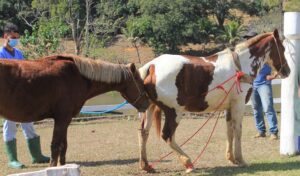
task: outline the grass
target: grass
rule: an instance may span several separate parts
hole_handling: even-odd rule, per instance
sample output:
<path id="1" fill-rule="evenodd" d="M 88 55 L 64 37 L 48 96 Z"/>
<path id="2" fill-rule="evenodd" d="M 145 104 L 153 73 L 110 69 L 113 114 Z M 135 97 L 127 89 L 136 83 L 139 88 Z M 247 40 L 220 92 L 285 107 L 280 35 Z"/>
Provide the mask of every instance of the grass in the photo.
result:
<path id="1" fill-rule="evenodd" d="M 138 148 L 137 131 L 139 124 L 139 120 L 109 119 L 83 122 L 73 122 L 70 126 L 68 132 L 68 140 L 67 163 L 76 163 L 81 165 L 81 171 L 83 176 L 98 175 L 131 175 L 168 176 L 185 175 L 184 168 L 179 162 L 176 156 L 172 155 L 155 166 L 157 174 L 147 174 L 138 170 Z M 195 166 L 197 168 L 194 173 L 188 174 L 192 176 L 204 175 L 207 176 L 249 176 L 254 175 L 269 176 L 295 176 L 300 174 L 300 156 L 293 157 L 281 156 L 279 153 L 279 141 L 272 141 L 267 138 L 261 139 L 255 139 L 252 137 L 256 132 L 253 119 L 250 117 L 245 117 L 243 123 L 243 132 L 242 143 L 244 159 L 250 165 L 247 167 L 237 167 L 232 165 L 227 162 L 224 156 L 225 152 L 226 126 L 225 119 L 220 119 L 215 133 L 205 152 Z M 28 171 L 40 170 L 48 166 L 45 164 L 30 164 L 30 159 L 24 138 L 20 131 L 17 136 L 19 160 L 28 167 L 20 171 L 7 168 L 7 160 L 4 151 L 3 145 L 0 145 L 0 173 L 3 175 Z M 190 142 L 182 148 L 193 160 L 197 156 L 204 145 L 211 131 L 214 119 L 212 119 L 202 131 Z M 170 148 L 162 140 L 158 138 L 154 132 L 156 130 L 151 130 L 148 145 L 148 157 L 149 161 L 155 161 L 162 155 L 170 151 Z M 176 135 L 179 144 L 189 136 L 203 123 L 205 119 L 183 119 L 178 127 Z M 41 137 L 43 152 L 48 155 L 50 154 L 50 145 L 53 127 L 53 123 L 36 125 L 37 132 Z"/>
<path id="2" fill-rule="evenodd" d="M 219 167 L 208 169 L 207 170 L 202 172 L 201 175 L 212 176 L 239 175 L 254 175 L 259 176 L 257 175 L 265 176 L 269 175 L 272 176 L 277 175 L 294 176 L 299 175 L 300 171 L 300 170 L 299 166 L 300 162 L 298 157 L 283 157 L 278 159 L 270 161 L 271 160 L 266 160 L 256 161 L 252 163 L 249 167 L 242 168 L 226 167 Z"/>

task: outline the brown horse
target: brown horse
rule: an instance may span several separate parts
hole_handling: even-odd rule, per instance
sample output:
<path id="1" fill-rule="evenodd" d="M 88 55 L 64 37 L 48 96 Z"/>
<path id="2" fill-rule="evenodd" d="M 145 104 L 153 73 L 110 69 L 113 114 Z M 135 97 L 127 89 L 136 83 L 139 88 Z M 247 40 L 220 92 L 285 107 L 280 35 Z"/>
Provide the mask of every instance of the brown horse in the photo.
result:
<path id="1" fill-rule="evenodd" d="M 130 103 L 141 112 L 145 111 L 149 105 L 148 99 L 144 91 L 143 82 L 134 64 L 126 65 L 113 64 L 99 60 L 86 59 L 70 55 L 54 55 L 34 61 L 7 60 L 1 59 L 0 62 L 0 114 L 9 120 L 20 122 L 32 122 L 41 120 L 47 118 L 54 118 L 54 127 L 53 136 L 51 144 L 51 166 L 57 166 L 59 156 L 61 165 L 65 164 L 65 156 L 67 148 L 67 129 L 73 117 L 78 114 L 85 101 L 97 95 L 110 91 L 118 91 Z"/>
<path id="2" fill-rule="evenodd" d="M 146 144 L 153 117 L 156 120 L 159 133 L 160 131 L 160 121 L 161 109 L 165 115 L 165 120 L 162 132 L 162 137 L 176 153 L 188 172 L 193 171 L 193 164 L 188 155 L 185 154 L 177 144 L 175 140 L 175 132 L 184 111 L 199 112 L 210 112 L 216 110 L 227 110 L 226 120 L 227 124 L 227 141 L 226 158 L 234 164 L 241 165 L 246 165 L 242 156 L 241 140 L 242 122 L 247 91 L 252 87 L 251 82 L 256 75 L 259 69 L 264 63 L 268 63 L 280 76 L 285 77 L 289 76 L 290 70 L 284 56 L 284 47 L 279 39 L 278 30 L 273 32 L 261 34 L 236 46 L 235 51 L 227 49 L 208 57 L 198 57 L 175 55 L 163 55 L 149 62 L 140 69 L 141 76 L 144 80 L 145 88 L 154 105 L 149 106 L 147 113 L 143 117 L 139 135 L 140 141 L 140 167 L 147 171 L 152 171 L 151 167 L 148 163 L 146 152 Z M 235 75 L 237 71 L 246 73 L 240 80 L 240 88 L 243 92 L 229 91 L 237 79 L 228 79 Z M 221 84 L 226 80 L 229 80 L 225 84 Z M 223 98 L 228 95 L 227 99 Z"/>

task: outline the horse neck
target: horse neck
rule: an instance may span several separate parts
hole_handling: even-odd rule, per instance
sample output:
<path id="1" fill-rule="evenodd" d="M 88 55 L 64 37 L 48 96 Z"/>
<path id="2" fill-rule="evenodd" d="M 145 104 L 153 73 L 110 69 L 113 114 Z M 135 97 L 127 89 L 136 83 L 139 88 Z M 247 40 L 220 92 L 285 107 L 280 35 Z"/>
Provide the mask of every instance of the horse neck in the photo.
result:
<path id="1" fill-rule="evenodd" d="M 258 71 L 261 67 L 266 61 L 266 60 L 269 56 L 268 46 L 261 46 L 259 42 L 258 43 L 248 48 L 238 51 L 236 51 L 239 57 L 240 62 L 241 66 L 241 70 L 245 73 L 250 75 L 254 77 L 256 77 Z"/>
<path id="2" fill-rule="evenodd" d="M 124 84 L 126 81 L 126 77 L 127 76 L 123 75 L 121 81 L 119 82 L 113 82 L 109 83 L 101 81 L 96 81 L 92 80 L 91 82 L 91 86 L 90 86 L 88 95 L 87 99 L 91 98 L 100 94 L 101 94 L 112 91 L 116 91 L 121 92 L 124 86 Z"/>

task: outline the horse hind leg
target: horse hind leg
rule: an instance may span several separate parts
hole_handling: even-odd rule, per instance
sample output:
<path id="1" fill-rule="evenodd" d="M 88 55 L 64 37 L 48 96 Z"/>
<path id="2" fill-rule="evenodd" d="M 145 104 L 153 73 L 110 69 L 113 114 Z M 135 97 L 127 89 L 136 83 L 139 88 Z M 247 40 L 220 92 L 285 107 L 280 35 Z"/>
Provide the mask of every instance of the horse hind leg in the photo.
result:
<path id="1" fill-rule="evenodd" d="M 176 113 L 177 112 L 173 109 L 171 110 L 169 110 L 165 111 L 166 119 L 163 130 L 163 134 L 162 136 L 163 138 L 178 156 L 178 157 L 181 162 L 186 168 L 186 173 L 189 173 L 193 171 L 194 169 L 193 165 L 189 156 L 185 153 L 183 151 L 177 144 L 175 138 L 175 132 L 180 120 L 181 116 L 177 116 Z"/>
<path id="2" fill-rule="evenodd" d="M 178 156 L 178 157 L 181 162 L 185 167 L 186 169 L 186 173 L 189 173 L 193 171 L 194 169 L 193 163 L 191 161 L 190 157 L 185 153 L 183 151 L 178 145 L 175 140 L 175 134 L 168 140 L 167 141 L 167 142 L 171 148 L 175 151 Z"/>
<path id="3" fill-rule="evenodd" d="M 155 172 L 153 168 L 149 165 L 147 157 L 147 153 L 146 149 L 147 141 L 149 135 L 149 131 L 152 125 L 152 120 L 153 112 L 155 109 L 155 105 L 153 104 L 151 105 L 150 105 L 146 112 L 147 113 L 142 113 L 138 114 L 141 116 L 141 123 L 138 134 L 139 140 L 140 158 L 139 164 L 141 169 L 146 171 L 147 172 Z"/>

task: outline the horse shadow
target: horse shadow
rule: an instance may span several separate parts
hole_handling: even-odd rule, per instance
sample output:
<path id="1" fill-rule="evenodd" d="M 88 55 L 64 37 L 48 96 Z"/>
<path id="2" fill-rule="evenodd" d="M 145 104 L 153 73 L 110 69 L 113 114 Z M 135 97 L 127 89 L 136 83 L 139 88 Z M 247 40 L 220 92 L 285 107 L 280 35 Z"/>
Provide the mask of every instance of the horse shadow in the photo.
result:
<path id="1" fill-rule="evenodd" d="M 131 159 L 122 159 L 110 160 L 94 161 L 70 161 L 67 163 L 75 163 L 81 166 L 88 167 L 96 167 L 108 165 L 123 165 L 134 164 L 139 162 L 139 160 L 138 158 L 135 158 Z M 161 161 L 164 162 L 170 162 L 170 160 L 163 160 L 165 161 Z"/>
<path id="2" fill-rule="evenodd" d="M 288 162 L 283 162 L 285 163 L 280 162 L 262 163 L 258 163 L 252 164 L 247 167 L 226 166 L 210 168 L 202 169 L 204 168 L 199 168 L 195 170 L 195 173 L 199 173 L 203 174 L 207 176 L 231 176 L 241 174 L 249 174 L 254 175 L 258 173 L 258 172 L 271 171 L 286 171 L 299 170 L 300 162 L 300 161 L 290 161 Z"/>
<path id="3" fill-rule="evenodd" d="M 140 160 L 136 158 L 133 159 L 123 159 L 109 160 L 93 161 L 70 161 L 70 163 L 75 163 L 81 166 L 88 167 L 95 167 L 107 165 L 124 165 L 129 164 L 136 163 Z"/>

